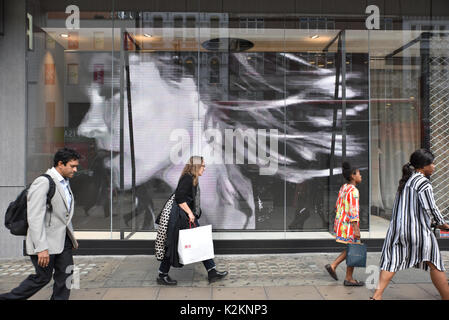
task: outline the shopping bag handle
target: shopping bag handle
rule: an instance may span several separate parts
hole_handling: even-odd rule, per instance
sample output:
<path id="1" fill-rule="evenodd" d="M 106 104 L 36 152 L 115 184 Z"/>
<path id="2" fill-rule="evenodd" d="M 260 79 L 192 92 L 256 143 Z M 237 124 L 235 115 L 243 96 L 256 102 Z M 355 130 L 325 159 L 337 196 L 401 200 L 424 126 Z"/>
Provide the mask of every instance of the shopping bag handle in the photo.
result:
<path id="1" fill-rule="evenodd" d="M 191 224 L 192 224 L 190 220 L 189 221 L 189 229 L 191 229 Z M 194 227 L 196 227 L 195 222 L 193 222 Z"/>

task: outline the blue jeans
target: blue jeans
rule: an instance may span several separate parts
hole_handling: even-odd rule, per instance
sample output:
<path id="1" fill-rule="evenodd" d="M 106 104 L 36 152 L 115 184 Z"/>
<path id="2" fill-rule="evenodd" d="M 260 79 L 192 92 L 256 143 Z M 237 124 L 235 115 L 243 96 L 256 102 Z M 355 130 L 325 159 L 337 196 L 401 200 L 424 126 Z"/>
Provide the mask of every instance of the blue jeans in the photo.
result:
<path id="1" fill-rule="evenodd" d="M 170 259 L 168 258 L 164 258 L 160 265 L 159 272 L 161 274 L 168 274 L 169 271 L 171 266 L 170 263 Z M 217 266 L 216 265 L 213 259 L 209 259 L 202 262 L 207 271 L 211 271 L 210 270 L 215 268 Z M 198 221 L 199 220 L 195 219 L 195 225 L 196 227 L 200 226 Z"/>

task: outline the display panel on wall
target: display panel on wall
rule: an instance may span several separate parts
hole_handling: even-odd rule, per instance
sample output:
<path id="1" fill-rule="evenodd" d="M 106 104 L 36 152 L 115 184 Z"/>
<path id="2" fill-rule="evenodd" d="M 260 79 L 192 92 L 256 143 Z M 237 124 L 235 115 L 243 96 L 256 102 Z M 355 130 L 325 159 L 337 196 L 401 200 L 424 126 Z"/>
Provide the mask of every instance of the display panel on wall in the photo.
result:
<path id="1" fill-rule="evenodd" d="M 205 52 L 200 54 L 200 63 L 195 52 L 130 52 L 129 83 L 124 80 L 124 146 L 120 148 L 120 96 L 116 95 L 112 102 L 107 89 L 101 90 L 101 84 L 111 81 L 103 71 L 110 56 L 104 53 L 104 65 L 98 56 L 94 56 L 92 87 L 100 93 L 91 99 L 89 109 L 74 107 L 68 116 L 82 119 L 77 125 L 75 143 L 81 142 L 96 146 L 97 158 L 89 158 L 85 168 L 90 174 L 82 183 L 81 176 L 73 179 L 74 189 L 85 190 L 94 179 L 99 187 L 78 197 L 79 201 L 93 204 L 73 219 L 79 229 L 100 229 L 108 226 L 94 216 L 110 217 L 108 184 L 112 181 L 114 191 L 120 187 L 120 172 L 123 172 L 123 184 L 125 195 L 121 201 L 112 192 L 113 229 L 128 228 L 132 219 L 132 201 L 137 205 L 135 214 L 140 230 L 153 230 L 154 218 L 175 188 L 184 164 L 191 154 L 198 153 L 205 156 L 206 170 L 200 182 L 203 224 L 212 224 L 216 230 L 329 230 L 329 208 L 333 208 L 341 184 L 342 128 L 340 117 L 334 129 L 336 133 L 334 178 L 331 186 L 329 178 L 329 162 L 332 140 L 332 116 L 334 108 L 341 109 L 341 101 L 334 97 L 336 69 L 333 64 L 314 63 L 323 59 L 334 62 L 335 54 L 286 53 L 278 52 L 224 53 Z M 361 170 L 365 177 L 364 186 L 360 187 L 362 228 L 368 228 L 369 168 L 368 95 L 368 67 L 366 54 L 352 54 L 352 70 L 347 71 L 347 142 L 346 159 Z M 173 153 L 180 144 L 186 144 L 187 151 L 178 163 L 174 163 Z M 132 106 L 134 145 L 130 144 L 130 129 L 127 116 L 129 106 Z M 136 178 L 134 186 L 132 179 L 133 153 Z M 271 167 L 273 172 L 263 174 L 263 168 Z M 265 165 L 262 161 L 262 152 L 266 152 Z M 195 146 L 195 136 L 202 142 Z M 114 130 L 98 133 L 108 127 Z M 86 140 L 94 137 L 96 144 Z M 120 152 L 124 159 L 120 163 Z"/>

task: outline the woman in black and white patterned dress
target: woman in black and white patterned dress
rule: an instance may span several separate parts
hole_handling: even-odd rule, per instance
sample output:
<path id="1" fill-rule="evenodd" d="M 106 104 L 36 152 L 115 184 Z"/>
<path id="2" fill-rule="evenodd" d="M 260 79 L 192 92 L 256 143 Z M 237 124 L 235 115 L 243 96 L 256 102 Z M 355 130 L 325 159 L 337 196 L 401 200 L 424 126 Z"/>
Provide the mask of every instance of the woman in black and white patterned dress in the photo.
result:
<path id="1" fill-rule="evenodd" d="M 419 149 L 411 155 L 410 162 L 403 166 L 403 176 L 400 182 L 393 209 L 391 221 L 383 246 L 380 264 L 381 270 L 378 287 L 371 299 L 378 300 L 382 298 L 382 294 L 397 271 L 413 267 L 428 270 L 429 268 L 432 281 L 444 300 L 449 300 L 449 287 L 442 259 L 436 238 L 431 229 L 431 224 L 435 223 L 440 229 L 449 229 L 449 225 L 444 220 L 435 203 L 432 186 L 428 178 L 435 171 L 434 156 L 429 150 Z"/>

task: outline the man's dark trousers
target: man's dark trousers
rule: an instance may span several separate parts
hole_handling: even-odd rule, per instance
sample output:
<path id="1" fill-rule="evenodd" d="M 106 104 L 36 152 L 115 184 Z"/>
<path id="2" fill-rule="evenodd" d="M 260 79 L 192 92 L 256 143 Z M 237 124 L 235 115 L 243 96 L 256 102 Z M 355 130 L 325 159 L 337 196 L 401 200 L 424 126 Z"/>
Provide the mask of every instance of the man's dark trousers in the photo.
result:
<path id="1" fill-rule="evenodd" d="M 49 283 L 51 281 L 52 275 L 54 280 L 53 293 L 50 300 L 68 300 L 70 295 L 70 290 L 71 282 L 68 283 L 69 289 L 66 283 L 68 278 L 73 274 L 73 264 L 72 243 L 70 239 L 66 234 L 64 249 L 61 254 L 54 255 L 50 255 L 50 261 L 48 266 L 44 268 L 38 265 L 38 259 L 37 255 L 30 255 L 31 260 L 35 268 L 36 274 L 28 276 L 19 286 L 8 293 L 0 295 L 0 300 L 21 300 L 28 299 Z M 72 266 L 71 269 L 67 267 Z"/>

